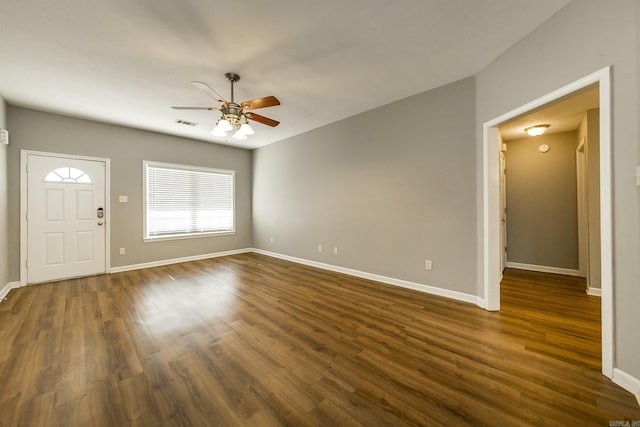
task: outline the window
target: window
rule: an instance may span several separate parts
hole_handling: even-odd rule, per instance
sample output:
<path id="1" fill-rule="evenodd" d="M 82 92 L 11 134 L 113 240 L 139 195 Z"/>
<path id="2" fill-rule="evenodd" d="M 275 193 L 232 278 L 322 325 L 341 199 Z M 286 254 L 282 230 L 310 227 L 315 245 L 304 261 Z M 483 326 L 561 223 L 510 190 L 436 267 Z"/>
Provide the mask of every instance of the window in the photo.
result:
<path id="1" fill-rule="evenodd" d="M 80 183 L 84 184 L 92 182 L 90 177 L 83 171 L 79 169 L 71 167 L 61 167 L 52 171 L 47 174 L 44 180 L 45 182 L 76 183 Z"/>
<path id="2" fill-rule="evenodd" d="M 222 170 L 188 166 L 144 161 L 145 193 L 145 240 L 190 237 L 235 232 L 234 217 L 234 171 Z"/>

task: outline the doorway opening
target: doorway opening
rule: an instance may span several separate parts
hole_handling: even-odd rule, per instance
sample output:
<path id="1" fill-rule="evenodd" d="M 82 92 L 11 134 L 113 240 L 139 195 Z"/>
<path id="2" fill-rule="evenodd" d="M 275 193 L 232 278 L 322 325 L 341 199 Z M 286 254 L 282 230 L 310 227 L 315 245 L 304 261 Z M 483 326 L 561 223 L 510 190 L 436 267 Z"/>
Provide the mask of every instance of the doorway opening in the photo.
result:
<path id="1" fill-rule="evenodd" d="M 501 241 L 501 230 L 502 218 L 500 210 L 500 154 L 502 146 L 499 128 L 506 123 L 558 100 L 597 84 L 599 89 L 599 182 L 600 201 L 599 205 L 600 225 L 600 262 L 602 337 L 602 373 L 609 378 L 613 378 L 613 297 L 612 247 L 611 130 L 611 97 L 610 68 L 607 67 L 520 107 L 485 123 L 483 128 L 483 264 L 484 308 L 493 311 L 500 310 L 500 284 L 502 277 L 502 262 L 504 251 Z"/>
<path id="2" fill-rule="evenodd" d="M 599 88 L 596 84 L 508 122 L 499 127 L 502 143 L 500 155 L 501 229 L 505 252 L 504 267 L 541 272 L 581 277 L 586 279 L 585 291 L 593 295 L 600 295 L 600 274 L 599 157 Z M 524 131 L 542 123 L 548 128 L 544 134 L 532 136 Z M 509 169 L 508 177 L 504 170 Z"/>

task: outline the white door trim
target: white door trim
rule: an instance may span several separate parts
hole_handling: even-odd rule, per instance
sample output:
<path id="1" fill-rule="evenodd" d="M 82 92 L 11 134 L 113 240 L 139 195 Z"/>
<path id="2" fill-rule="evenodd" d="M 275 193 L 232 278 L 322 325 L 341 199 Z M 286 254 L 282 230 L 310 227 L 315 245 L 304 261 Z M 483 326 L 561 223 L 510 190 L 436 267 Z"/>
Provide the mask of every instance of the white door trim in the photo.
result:
<path id="1" fill-rule="evenodd" d="M 500 310 L 500 286 L 501 274 L 500 270 L 499 199 L 499 133 L 498 128 L 502 123 L 595 83 L 599 83 L 600 109 L 600 179 L 601 252 L 602 298 L 601 304 L 602 318 L 602 373 L 612 379 L 614 366 L 613 277 L 612 173 L 611 152 L 611 88 L 610 67 L 606 67 L 585 77 L 498 117 L 483 123 L 483 241 L 482 254 L 484 298 L 485 310 Z"/>
<path id="2" fill-rule="evenodd" d="M 52 157 L 81 160 L 98 161 L 105 163 L 105 208 L 106 212 L 105 217 L 105 269 L 108 274 L 110 271 L 110 168 L 110 158 L 104 158 L 73 155 L 26 150 L 21 150 L 20 181 L 20 283 L 21 287 L 27 285 L 27 270 L 26 265 L 28 250 L 27 221 L 26 217 L 27 211 L 27 163 L 29 155 L 34 155 Z"/>

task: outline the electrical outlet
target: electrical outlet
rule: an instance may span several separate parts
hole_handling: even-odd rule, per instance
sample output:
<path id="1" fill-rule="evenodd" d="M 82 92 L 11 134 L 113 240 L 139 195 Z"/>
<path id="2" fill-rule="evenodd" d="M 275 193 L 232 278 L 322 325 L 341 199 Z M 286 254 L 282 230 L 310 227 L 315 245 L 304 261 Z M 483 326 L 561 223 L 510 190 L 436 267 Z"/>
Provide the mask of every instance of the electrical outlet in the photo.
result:
<path id="1" fill-rule="evenodd" d="M 425 260 L 425 270 L 432 270 L 432 261 L 430 260 Z"/>
<path id="2" fill-rule="evenodd" d="M 119 202 L 124 203 L 128 202 L 128 196 L 124 195 L 120 195 L 119 198 Z"/>
<path id="3" fill-rule="evenodd" d="M 119 248 L 119 254 L 122 255 L 126 254 L 126 249 L 124 248 Z"/>
<path id="4" fill-rule="evenodd" d="M 333 253 L 334 255 L 338 255 L 338 248 L 336 245 L 333 249 Z"/>
<path id="5" fill-rule="evenodd" d="M 274 242 L 274 238 L 272 237 L 270 237 L 270 243 L 273 244 Z"/>
<path id="6" fill-rule="evenodd" d="M 319 245 L 317 246 L 318 252 L 322 252 L 322 245 Z"/>

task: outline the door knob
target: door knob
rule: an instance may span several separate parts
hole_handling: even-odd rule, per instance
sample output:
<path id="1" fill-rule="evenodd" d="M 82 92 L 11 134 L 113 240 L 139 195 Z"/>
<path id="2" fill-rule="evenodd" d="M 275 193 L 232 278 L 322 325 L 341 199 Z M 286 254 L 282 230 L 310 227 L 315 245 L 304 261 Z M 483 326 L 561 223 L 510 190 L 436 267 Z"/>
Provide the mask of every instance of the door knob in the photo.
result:
<path id="1" fill-rule="evenodd" d="M 102 221 L 99 221 L 97 224 L 100 226 L 104 224 Z"/>

